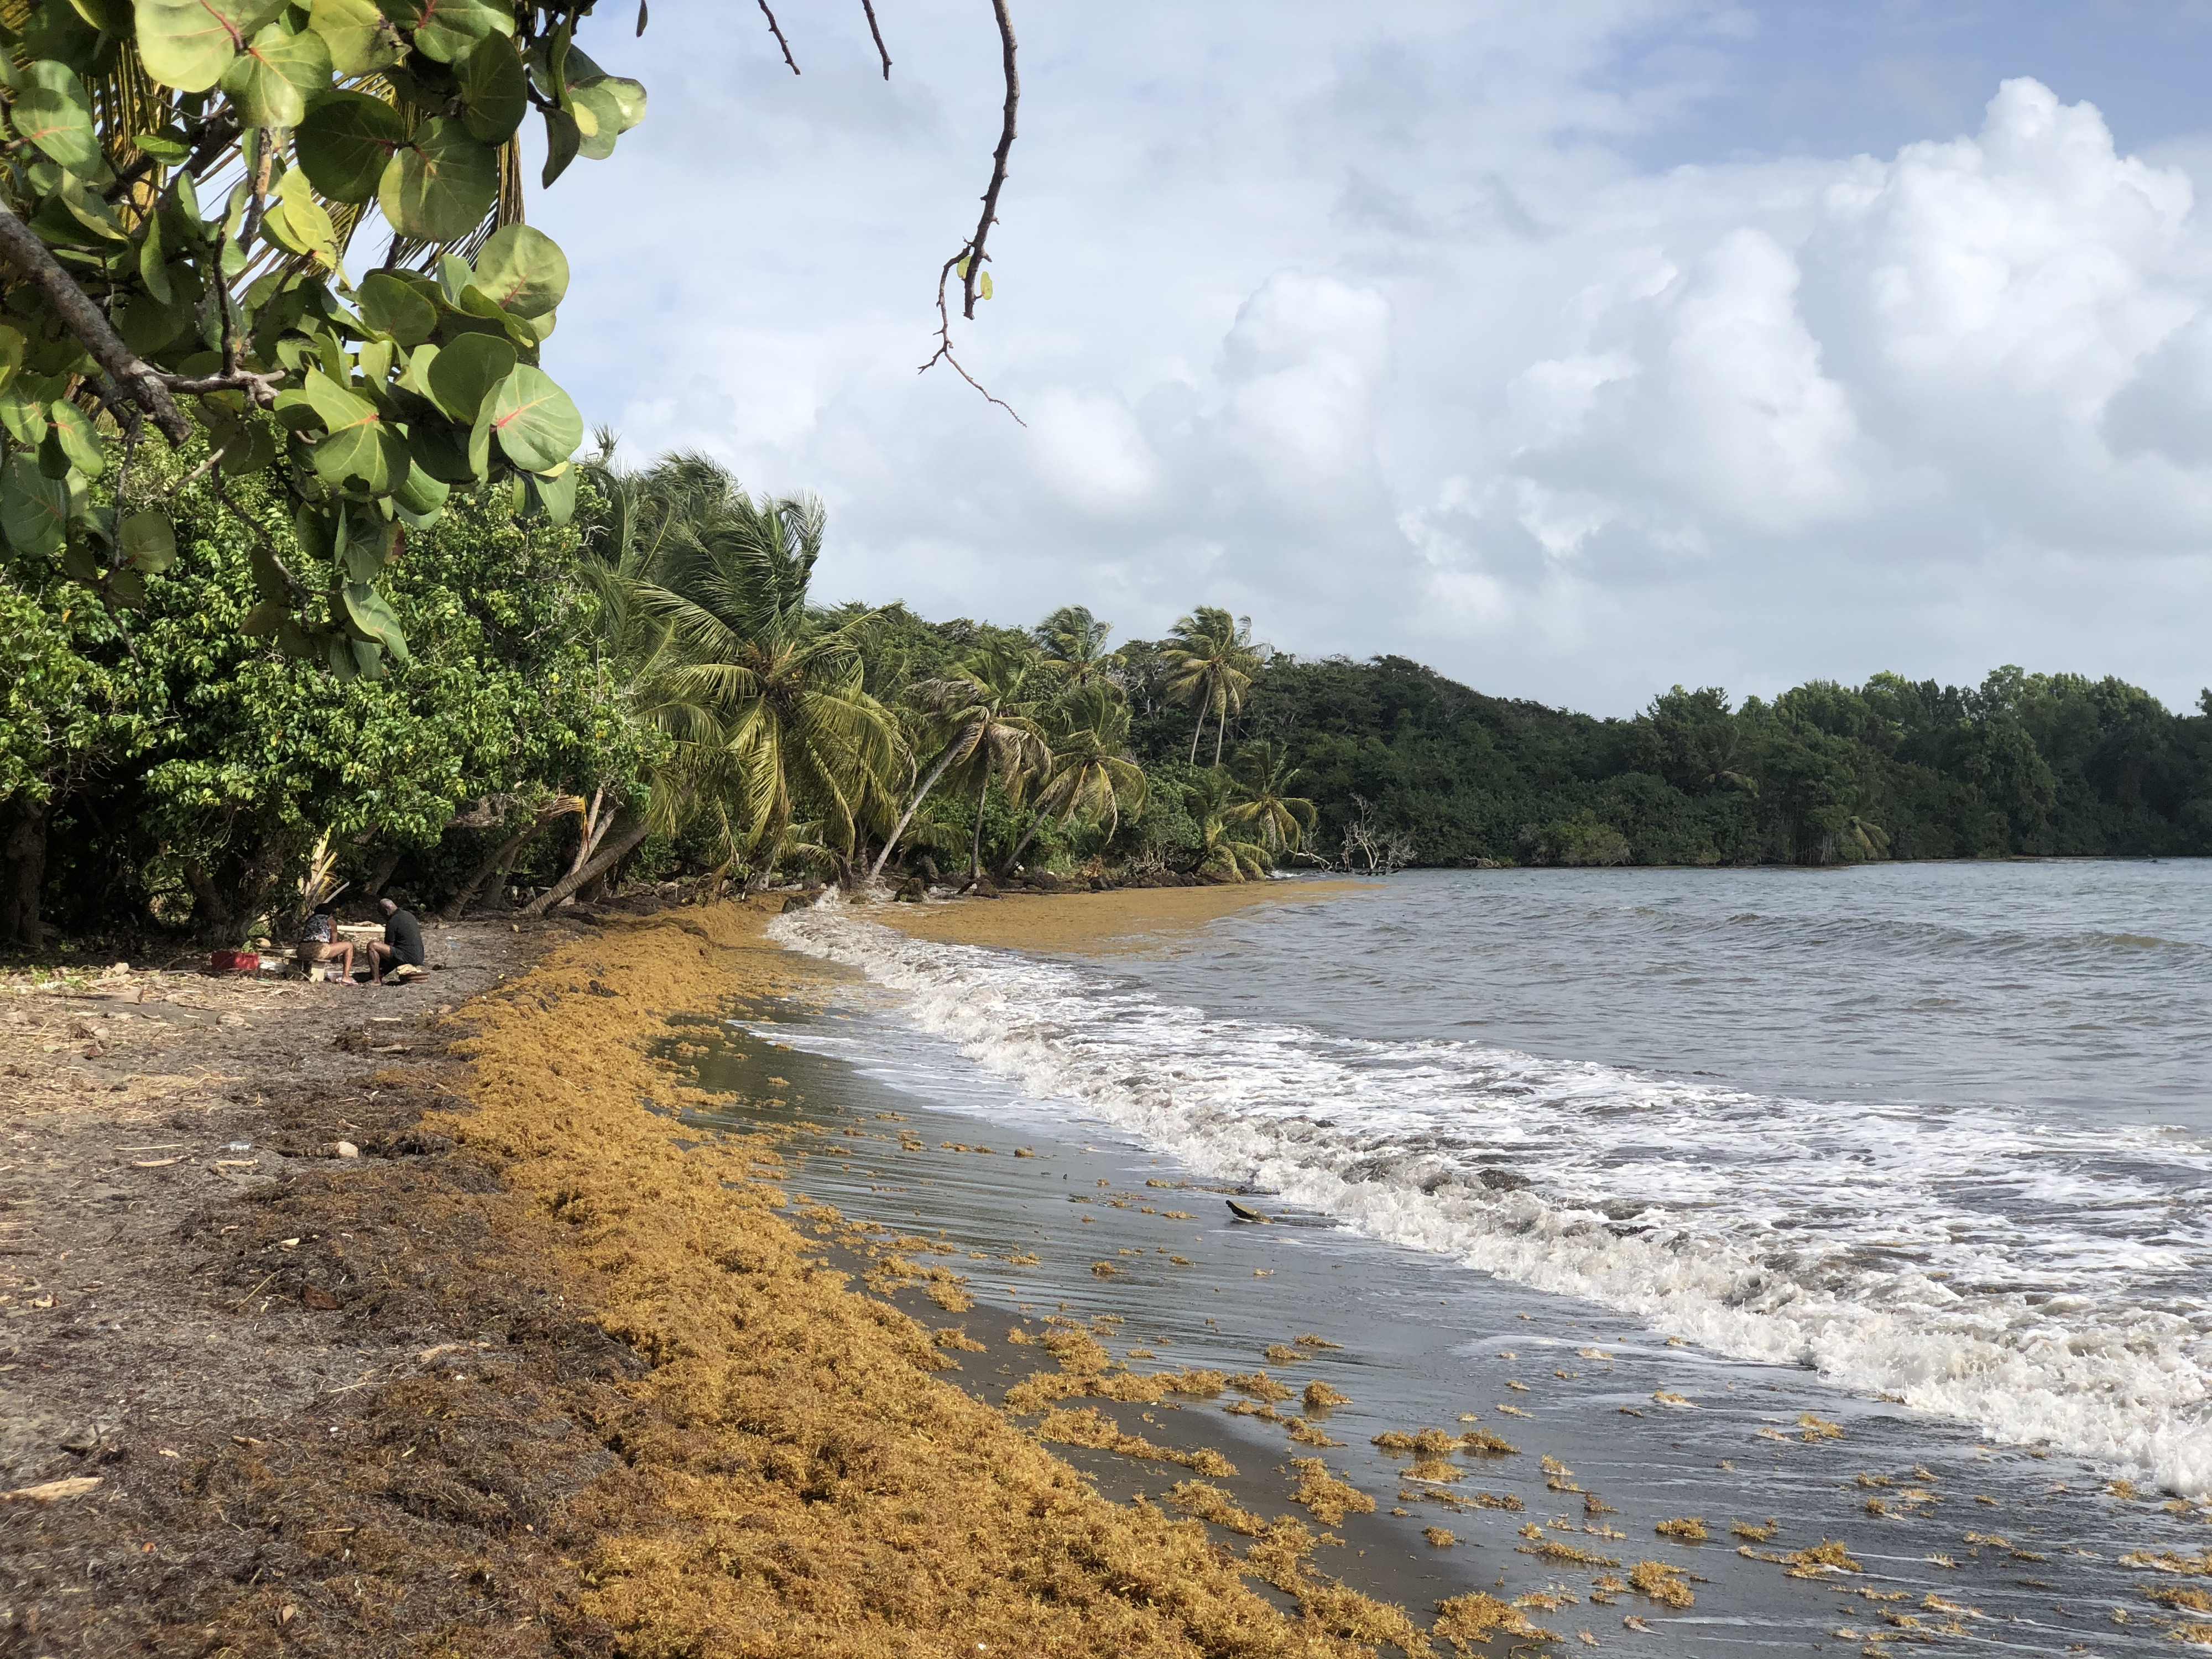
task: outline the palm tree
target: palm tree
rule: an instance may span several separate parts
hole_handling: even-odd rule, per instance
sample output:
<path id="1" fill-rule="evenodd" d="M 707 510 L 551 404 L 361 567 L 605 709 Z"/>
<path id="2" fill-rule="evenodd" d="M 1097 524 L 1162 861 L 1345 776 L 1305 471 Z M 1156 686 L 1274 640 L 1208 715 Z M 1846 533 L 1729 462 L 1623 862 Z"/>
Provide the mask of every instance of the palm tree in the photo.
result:
<path id="1" fill-rule="evenodd" d="M 1229 776 L 1218 768 L 1206 772 L 1184 787 L 1186 809 L 1200 828 L 1201 841 L 1196 872 L 1231 882 L 1264 878 L 1273 865 L 1269 849 L 1241 838 L 1231 824 L 1231 790 Z"/>
<path id="2" fill-rule="evenodd" d="M 1030 631 L 1047 659 L 1071 690 L 1099 684 L 1118 690 L 1109 675 L 1123 665 L 1121 655 L 1105 649 L 1113 625 L 1096 618 L 1086 606 L 1061 606 Z"/>
<path id="3" fill-rule="evenodd" d="M 1301 846 L 1304 834 L 1314 830 L 1317 811 L 1312 800 L 1288 793 L 1301 775 L 1289 763 L 1279 745 L 1256 743 L 1238 754 L 1237 767 L 1240 797 L 1224 816 L 1228 823 L 1256 829 L 1261 842 L 1272 853 L 1295 852 Z"/>
<path id="4" fill-rule="evenodd" d="M 1144 771 L 1128 755 L 1129 712 L 1101 684 L 1094 684 L 1068 697 L 1058 712 L 1049 757 L 1043 769 L 1037 807 L 1022 839 L 1006 862 L 1006 869 L 1012 870 L 1048 816 L 1065 823 L 1082 815 L 1106 818 L 1112 834 L 1124 805 L 1134 812 L 1142 810 L 1149 787 Z"/>
<path id="5" fill-rule="evenodd" d="M 866 826 L 884 817 L 903 755 L 892 713 L 865 690 L 862 646 L 878 613 L 866 611 L 831 625 L 808 598 L 823 531 L 823 509 L 812 497 L 753 501 L 715 464 L 700 456 L 679 456 L 660 465 L 674 500 L 653 575 L 635 587 L 638 606 L 669 629 L 665 660 L 655 676 L 660 723 L 689 746 L 701 776 L 735 812 L 734 831 L 749 849 L 775 846 L 802 811 L 819 820 L 820 841 L 841 856 L 849 857 Z"/>
<path id="6" fill-rule="evenodd" d="M 1176 700 L 1195 706 L 1200 710 L 1189 759 L 1194 766 L 1199 741 L 1209 714 L 1216 721 L 1215 765 L 1219 765 L 1226 716 L 1241 709 L 1243 696 L 1265 659 L 1266 647 L 1253 645 L 1249 617 L 1235 618 L 1219 607 L 1200 606 L 1176 623 L 1160 653 L 1169 666 L 1168 693 Z"/>
<path id="7" fill-rule="evenodd" d="M 1036 716 L 1039 684 L 1048 672 L 1041 652 L 989 645 L 973 655 L 949 677 L 918 682 L 908 689 L 908 702 L 944 739 L 942 748 L 885 841 L 870 872 L 877 879 L 907 825 L 935 785 L 949 775 L 957 788 L 975 790 L 977 804 L 971 847 L 970 881 L 981 878 L 981 830 L 989 786 L 995 778 L 1016 798 L 1030 774 L 1050 752 Z"/>

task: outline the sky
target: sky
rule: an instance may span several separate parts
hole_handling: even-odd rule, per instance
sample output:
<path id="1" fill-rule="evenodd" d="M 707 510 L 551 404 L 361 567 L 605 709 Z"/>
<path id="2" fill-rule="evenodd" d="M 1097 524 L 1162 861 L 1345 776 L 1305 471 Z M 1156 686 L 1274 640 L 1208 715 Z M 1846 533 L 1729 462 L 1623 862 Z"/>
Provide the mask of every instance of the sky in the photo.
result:
<path id="1" fill-rule="evenodd" d="M 606 161 L 579 161 L 530 208 L 574 270 L 546 363 L 634 465 L 673 448 L 714 455 L 756 492 L 817 494 L 829 509 L 817 594 L 1019 624 L 1073 603 L 1148 638 L 1200 603 L 1250 615 L 1257 637 L 1300 655 L 1408 655 L 1490 694 L 1625 715 L 1675 683 L 1745 696 L 1884 671 L 1969 684 L 2001 664 L 2125 678 L 2191 712 L 2212 659 L 2212 0 L 1871 0 L 1737 4 L 1715 0 L 1402 0 L 1385 9 L 1292 0 L 1013 0 L 1023 84 L 1019 133 L 991 248 L 995 296 L 955 330 L 961 360 L 1024 424 L 926 360 L 933 346 L 936 271 L 972 228 L 1000 120 L 998 44 L 986 0 L 877 0 L 894 70 L 883 80 L 859 4 L 781 0 L 795 77 L 752 6 L 659 0 L 641 39 L 605 7 L 586 46 L 650 89 L 649 115 Z"/>

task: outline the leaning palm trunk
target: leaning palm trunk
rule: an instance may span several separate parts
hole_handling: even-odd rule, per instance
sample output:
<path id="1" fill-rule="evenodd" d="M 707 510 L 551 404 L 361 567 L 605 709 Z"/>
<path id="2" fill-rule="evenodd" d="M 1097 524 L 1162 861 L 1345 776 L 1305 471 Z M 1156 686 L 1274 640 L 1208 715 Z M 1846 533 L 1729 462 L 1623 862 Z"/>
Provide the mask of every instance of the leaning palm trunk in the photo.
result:
<path id="1" fill-rule="evenodd" d="M 1035 839 L 1050 810 L 1048 804 L 1041 804 L 1026 829 L 1020 841 L 1002 866 L 1002 870 L 1010 874 L 1018 866 L 1022 855 Z"/>
<path id="2" fill-rule="evenodd" d="M 599 874 L 611 868 L 645 839 L 650 824 L 647 817 L 641 815 L 618 836 L 615 836 L 588 863 L 570 872 L 546 893 L 524 907 L 526 915 L 541 915 Z"/>
<path id="3" fill-rule="evenodd" d="M 972 741 L 975 731 L 972 725 L 948 745 L 921 784 L 909 805 L 902 814 L 871 866 L 869 879 L 872 884 L 879 879 L 886 862 L 924 799 L 951 765 L 955 757 Z"/>
<path id="4" fill-rule="evenodd" d="M 1194 729 L 1188 763 L 1194 766 L 1200 742 L 1202 737 L 1207 714 L 1209 711 L 1205 705 L 1201 704 L 1199 716 Z"/>
<path id="5" fill-rule="evenodd" d="M 971 847 L 971 866 L 969 881 L 971 884 L 981 879 L 981 848 L 989 781 L 988 772 L 978 794 L 978 805 Z"/>

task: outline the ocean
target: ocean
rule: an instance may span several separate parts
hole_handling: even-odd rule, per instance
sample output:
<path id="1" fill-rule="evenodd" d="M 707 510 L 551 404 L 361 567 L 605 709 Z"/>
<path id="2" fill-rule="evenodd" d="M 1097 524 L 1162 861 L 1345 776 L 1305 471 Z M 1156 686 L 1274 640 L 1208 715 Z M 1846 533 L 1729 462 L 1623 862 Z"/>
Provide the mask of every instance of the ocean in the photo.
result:
<path id="1" fill-rule="evenodd" d="M 1169 1177 L 1253 1194 L 1297 1231 L 1234 1226 L 1209 1207 L 1184 1248 L 1282 1263 L 1283 1284 L 1212 1279 L 1209 1303 L 1175 1325 L 1170 1279 L 1139 1309 L 1185 1344 L 1248 1340 L 1328 1307 L 1378 1355 L 1364 1381 L 1382 1425 L 1461 1401 L 1553 1421 L 1560 1455 L 1595 1461 L 1643 1504 L 1792 1512 L 1820 1533 L 1881 1517 L 1887 1571 L 1937 1597 L 1985 1540 L 1933 1480 L 1973 1480 L 1995 1523 L 2036 1534 L 1975 1593 L 2013 1606 L 2008 1645 L 2062 1651 L 2094 1618 L 2101 1651 L 2155 1638 L 2142 1622 L 2142 1563 L 2205 1550 L 2204 1510 L 2155 1502 L 2212 1492 L 2212 863 L 1895 865 L 1842 871 L 1507 871 L 1407 873 L 1357 892 L 1295 893 L 1132 948 L 1023 953 L 909 938 L 838 902 L 779 919 L 774 936 L 843 970 L 826 1009 L 763 1011 L 782 1055 L 817 1057 L 820 1085 L 926 1112 L 925 1131 L 1030 1139 L 1146 1199 Z M 1045 1257 L 1006 1298 L 1053 1297 L 1085 1314 L 1132 1292 L 1076 1284 L 1097 1231 L 1048 1243 L 1044 1164 L 966 1175 L 940 1159 L 921 1182 L 983 1243 Z M 910 1189 L 823 1165 L 807 1183 L 842 1204 L 905 1204 Z M 1789 1648 L 1810 1628 L 1768 1607 L 1729 1641 Z M 1804 1421 L 1846 1425 L 1847 1444 L 1783 1452 Z M 1921 1483 L 1920 1509 L 1881 1497 L 1893 1479 Z M 1639 1419 L 1673 1407 L 1663 1447 Z"/>

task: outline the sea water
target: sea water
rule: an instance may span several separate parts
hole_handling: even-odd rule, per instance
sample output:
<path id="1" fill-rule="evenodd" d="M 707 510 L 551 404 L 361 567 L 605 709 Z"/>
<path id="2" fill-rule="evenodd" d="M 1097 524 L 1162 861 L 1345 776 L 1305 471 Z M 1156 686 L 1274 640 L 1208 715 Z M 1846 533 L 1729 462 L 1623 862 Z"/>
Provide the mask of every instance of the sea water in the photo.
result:
<path id="1" fill-rule="evenodd" d="M 2185 862 L 1884 866 L 1838 872 L 1462 872 L 1403 875 L 1364 891 L 1261 904 L 1152 951 L 1047 957 L 911 939 L 836 903 L 780 919 L 777 938 L 864 973 L 884 1000 L 836 1040 L 921 1091 L 1076 1137 L 1111 1131 L 1204 1176 L 1248 1184 L 1433 1261 L 1607 1309 L 1727 1357 L 1809 1370 L 1840 1389 L 1898 1401 L 2004 1443 L 2052 1448 L 2193 1497 L 2212 1489 L 2212 864 Z"/>

